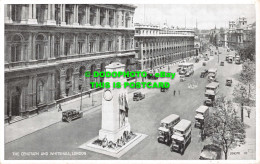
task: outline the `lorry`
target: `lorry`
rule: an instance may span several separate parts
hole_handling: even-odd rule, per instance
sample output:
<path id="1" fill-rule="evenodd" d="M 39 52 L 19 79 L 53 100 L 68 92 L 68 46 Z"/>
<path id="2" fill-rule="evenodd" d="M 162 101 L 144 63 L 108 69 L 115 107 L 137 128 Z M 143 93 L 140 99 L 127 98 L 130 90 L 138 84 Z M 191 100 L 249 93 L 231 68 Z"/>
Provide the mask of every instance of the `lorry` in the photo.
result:
<path id="1" fill-rule="evenodd" d="M 173 114 L 170 115 L 166 117 L 167 118 L 162 119 L 160 123 L 160 127 L 158 129 L 158 135 L 157 139 L 159 143 L 164 143 L 168 145 L 171 143 L 171 137 L 173 133 L 173 128 L 178 122 L 179 124 L 180 119 L 179 115 Z"/>
<path id="2" fill-rule="evenodd" d="M 203 106 L 200 106 L 197 110 L 196 108 L 195 122 L 194 127 L 196 127 L 200 129 L 203 129 L 204 128 L 204 124 L 208 118 L 209 114 L 209 107 L 207 106 L 201 105 Z"/>
<path id="3" fill-rule="evenodd" d="M 172 142 L 170 146 L 170 151 L 174 151 L 180 153 L 182 155 L 183 155 L 185 150 L 191 141 L 191 133 L 192 129 L 191 125 L 191 121 L 183 119 L 182 119 L 178 124 L 173 127 L 173 135 L 171 136 L 172 140 Z"/>

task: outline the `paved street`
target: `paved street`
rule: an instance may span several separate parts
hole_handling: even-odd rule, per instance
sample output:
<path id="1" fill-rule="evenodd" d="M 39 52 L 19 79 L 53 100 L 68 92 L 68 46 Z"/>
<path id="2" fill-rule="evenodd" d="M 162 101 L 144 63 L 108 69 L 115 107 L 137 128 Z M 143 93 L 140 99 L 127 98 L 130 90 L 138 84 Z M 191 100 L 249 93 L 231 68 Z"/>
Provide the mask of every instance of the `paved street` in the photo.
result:
<path id="1" fill-rule="evenodd" d="M 145 99 L 141 101 L 135 102 L 132 101 L 132 96 L 130 96 L 130 101 L 129 120 L 131 125 L 132 131 L 148 135 L 149 136 L 119 159 L 125 160 L 128 159 L 137 160 L 141 159 L 146 160 L 152 159 L 159 160 L 198 159 L 201 150 L 206 141 L 202 142 L 200 140 L 199 130 L 195 128 L 192 129 L 192 140 L 190 144 L 183 155 L 174 152 L 170 152 L 169 146 L 157 142 L 157 131 L 161 119 L 173 113 L 180 115 L 181 119 L 188 119 L 194 123 L 195 110 L 203 103 L 205 87 L 208 83 L 206 78 L 200 78 L 200 72 L 206 68 L 218 68 L 218 73 L 217 78 L 220 83 L 220 94 L 228 95 L 232 95 L 232 87 L 225 87 L 225 81 L 227 77 L 231 77 L 234 79 L 233 86 L 235 85 L 238 74 L 241 70 L 241 65 L 229 64 L 225 62 L 225 66 L 219 66 L 218 59 L 218 55 L 210 56 L 210 58 L 215 58 L 207 62 L 207 67 L 202 67 L 202 61 L 195 64 L 195 72 L 192 77 L 188 77 L 185 82 L 179 82 L 179 78 L 177 77 L 171 81 L 171 87 L 169 91 L 165 93 L 161 93 L 159 89 L 141 89 L 146 95 Z M 5 159 L 60 159 L 62 160 L 83 159 L 93 160 L 96 159 L 116 159 L 111 157 L 80 149 L 78 147 L 87 141 L 97 136 L 98 132 L 101 127 L 101 111 L 99 106 L 98 108 L 84 116 L 84 118 L 76 120 L 71 123 L 60 122 L 19 139 L 9 143 L 5 144 Z M 40 156 L 36 155 L 24 156 L 14 156 L 13 152 L 86 152 L 86 155 Z M 220 49 L 222 52 L 219 57 L 219 61 L 225 61 L 226 50 Z M 198 85 L 198 87 L 194 89 L 189 89 L 187 85 L 193 81 L 195 81 Z M 176 72 L 176 65 L 171 67 L 171 72 Z M 175 96 L 173 96 L 173 90 L 177 91 Z M 164 81 L 159 79 L 158 81 Z"/>

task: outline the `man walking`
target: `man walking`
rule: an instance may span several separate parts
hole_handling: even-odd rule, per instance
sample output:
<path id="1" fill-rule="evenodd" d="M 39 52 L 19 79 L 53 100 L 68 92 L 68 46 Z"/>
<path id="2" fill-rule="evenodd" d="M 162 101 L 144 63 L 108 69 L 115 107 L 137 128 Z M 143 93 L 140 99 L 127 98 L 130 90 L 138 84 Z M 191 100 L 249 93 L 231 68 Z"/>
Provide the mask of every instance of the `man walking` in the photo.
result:
<path id="1" fill-rule="evenodd" d="M 58 107 L 58 112 L 61 111 L 62 111 L 61 104 L 59 104 Z"/>
<path id="2" fill-rule="evenodd" d="M 178 90 L 179 94 L 180 96 L 180 90 Z"/>
<path id="3" fill-rule="evenodd" d="M 173 95 L 175 96 L 176 91 L 174 89 Z"/>
<path id="4" fill-rule="evenodd" d="M 249 118 L 250 118 L 251 109 L 249 108 L 247 108 L 248 119 Z"/>

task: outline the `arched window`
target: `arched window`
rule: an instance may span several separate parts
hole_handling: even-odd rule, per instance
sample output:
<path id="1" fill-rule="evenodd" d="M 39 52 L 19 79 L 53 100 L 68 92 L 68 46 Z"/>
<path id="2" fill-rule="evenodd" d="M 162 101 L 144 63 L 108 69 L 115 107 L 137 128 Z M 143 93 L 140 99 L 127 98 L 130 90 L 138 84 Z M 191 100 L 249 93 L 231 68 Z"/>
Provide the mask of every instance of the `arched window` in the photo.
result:
<path id="1" fill-rule="evenodd" d="M 37 60 L 45 59 L 44 58 L 45 49 L 44 51 L 45 44 L 45 39 L 43 35 L 39 35 L 36 37 L 35 54 L 36 55 L 35 58 Z"/>
<path id="2" fill-rule="evenodd" d="M 15 35 L 12 39 L 11 52 L 11 62 L 16 62 L 21 61 L 22 57 L 21 58 L 22 54 L 22 40 L 20 36 L 19 35 Z"/>
<path id="3" fill-rule="evenodd" d="M 44 101 L 44 83 L 42 81 L 38 81 L 37 86 L 37 105 L 43 103 Z"/>

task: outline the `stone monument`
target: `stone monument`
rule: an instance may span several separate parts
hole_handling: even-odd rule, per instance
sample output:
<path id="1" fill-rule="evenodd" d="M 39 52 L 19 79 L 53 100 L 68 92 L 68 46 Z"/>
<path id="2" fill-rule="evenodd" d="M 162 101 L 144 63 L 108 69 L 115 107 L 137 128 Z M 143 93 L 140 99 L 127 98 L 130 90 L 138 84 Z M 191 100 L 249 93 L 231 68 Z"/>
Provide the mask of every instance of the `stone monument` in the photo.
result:
<path id="1" fill-rule="evenodd" d="M 105 83 L 108 82 L 110 83 L 111 87 L 110 89 L 104 89 L 102 101 L 102 128 L 99 132 L 99 139 L 101 140 L 105 138 L 109 141 L 111 141 L 115 143 L 120 139 L 125 137 L 124 134 L 130 133 L 130 125 L 128 121 L 128 98 L 127 89 L 122 86 L 121 88 L 114 88 L 112 87 L 113 83 L 119 82 L 123 85 L 126 80 L 127 79 L 122 76 L 119 78 L 105 78 L 104 81 Z M 106 71 L 111 72 L 124 72 L 125 65 L 122 64 L 117 62 L 118 63 L 113 63 L 107 66 L 106 67 Z"/>
<path id="2" fill-rule="evenodd" d="M 133 147 L 144 139 L 148 135 L 137 133 L 132 132 L 128 117 L 129 107 L 128 98 L 128 94 L 127 90 L 123 85 L 126 81 L 126 77 L 121 76 L 116 78 L 110 77 L 109 78 L 105 77 L 104 83 L 109 82 L 110 84 L 110 88 L 104 88 L 102 96 L 102 119 L 101 128 L 99 131 L 99 136 L 92 139 L 79 147 L 80 148 L 100 153 L 119 158 L 120 157 Z M 105 67 L 107 72 L 125 72 L 125 65 L 118 62 L 115 62 Z M 113 84 L 118 82 L 122 83 L 120 88 L 114 88 Z"/>

